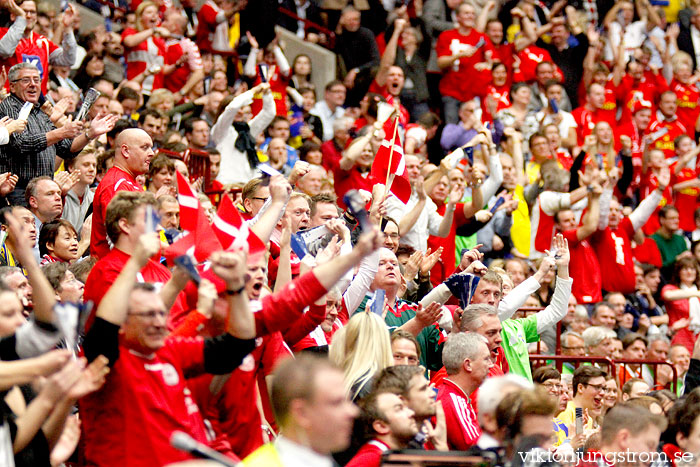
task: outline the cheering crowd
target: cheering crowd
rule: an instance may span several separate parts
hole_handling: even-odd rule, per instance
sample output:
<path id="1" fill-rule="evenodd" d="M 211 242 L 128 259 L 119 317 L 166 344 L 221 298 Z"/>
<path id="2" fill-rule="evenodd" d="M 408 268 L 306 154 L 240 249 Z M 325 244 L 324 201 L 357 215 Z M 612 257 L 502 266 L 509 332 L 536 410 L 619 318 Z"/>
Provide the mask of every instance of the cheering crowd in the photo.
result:
<path id="1" fill-rule="evenodd" d="M 439 466 L 451 451 L 481 465 L 664 466 L 697 465 L 700 443 L 700 2 L 689 0 L 257 0 L 86 0 L 82 3 L 0 0 L 0 274 L 0 466 L 130 466 L 201 465 L 378 467 L 398 450 Z M 336 79 L 322 83 L 318 70 L 329 65 L 328 52 L 337 60 Z M 90 9 L 100 13 L 104 24 L 89 30 L 80 19 Z"/>

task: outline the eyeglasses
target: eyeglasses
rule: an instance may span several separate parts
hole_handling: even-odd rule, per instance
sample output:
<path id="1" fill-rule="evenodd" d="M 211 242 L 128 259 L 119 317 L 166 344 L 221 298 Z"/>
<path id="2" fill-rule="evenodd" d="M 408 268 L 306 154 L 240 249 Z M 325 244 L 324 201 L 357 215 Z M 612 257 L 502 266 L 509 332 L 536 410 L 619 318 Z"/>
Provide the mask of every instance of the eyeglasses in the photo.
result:
<path id="1" fill-rule="evenodd" d="M 564 390 L 564 386 L 560 384 L 556 383 L 543 383 L 543 385 L 548 391 L 552 392 L 559 393 Z"/>
<path id="2" fill-rule="evenodd" d="M 167 311 L 161 310 L 150 310 L 142 312 L 132 312 L 128 314 L 139 317 L 146 320 L 151 321 L 157 317 L 165 319 L 168 315 Z"/>
<path id="3" fill-rule="evenodd" d="M 603 385 L 595 385 L 587 383 L 586 382 L 586 386 L 590 387 L 594 389 L 598 392 L 602 392 L 607 391 L 607 388 Z"/>
<path id="4" fill-rule="evenodd" d="M 30 83 L 39 84 L 41 83 L 41 78 L 39 77 L 24 77 L 22 78 L 16 79 L 12 81 L 13 83 L 17 82 L 21 82 L 24 86 Z"/>

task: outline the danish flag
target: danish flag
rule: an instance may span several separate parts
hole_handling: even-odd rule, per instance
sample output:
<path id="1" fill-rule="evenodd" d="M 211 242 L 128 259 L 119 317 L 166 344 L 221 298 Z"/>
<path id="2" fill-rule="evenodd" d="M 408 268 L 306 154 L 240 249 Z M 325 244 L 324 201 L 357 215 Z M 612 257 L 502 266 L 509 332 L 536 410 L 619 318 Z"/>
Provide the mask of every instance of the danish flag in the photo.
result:
<path id="1" fill-rule="evenodd" d="M 400 136 L 397 131 L 399 122 L 395 119 L 391 134 L 385 130 L 386 136 L 377 152 L 371 168 L 370 176 L 374 183 L 387 184 L 386 188 L 392 192 L 395 196 L 405 204 L 408 202 L 411 195 L 411 188 L 410 183 L 406 169 L 403 147 Z M 385 129 L 390 126 L 385 124 Z"/>
<path id="2" fill-rule="evenodd" d="M 197 229 L 198 219 L 198 212 L 200 208 L 200 204 L 198 199 L 187 181 L 180 172 L 176 171 L 178 190 L 178 201 L 180 205 L 180 225 L 183 230 L 194 231 Z"/>
<path id="3" fill-rule="evenodd" d="M 239 212 L 228 196 L 223 196 L 217 213 L 212 224 L 212 230 L 225 250 L 236 249 L 240 248 L 248 251 L 249 257 L 266 251 L 266 246 L 258 236 L 250 230 L 241 217 Z"/>

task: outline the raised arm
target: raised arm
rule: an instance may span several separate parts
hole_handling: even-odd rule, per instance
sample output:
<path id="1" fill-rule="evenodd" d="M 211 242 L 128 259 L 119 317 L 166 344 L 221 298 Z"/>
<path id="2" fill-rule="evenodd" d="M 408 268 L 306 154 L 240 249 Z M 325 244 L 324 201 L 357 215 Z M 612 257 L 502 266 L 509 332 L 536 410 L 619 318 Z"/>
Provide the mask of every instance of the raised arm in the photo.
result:
<path id="1" fill-rule="evenodd" d="M 567 240 L 560 233 L 553 240 L 553 252 L 556 263 L 557 275 L 555 290 L 550 303 L 546 308 L 536 314 L 538 334 L 542 332 L 547 328 L 559 322 L 566 314 L 573 281 L 569 275 L 569 267 L 570 257 Z"/>
<path id="2" fill-rule="evenodd" d="M 577 238 L 581 241 L 587 238 L 597 230 L 599 221 L 600 210 L 599 201 L 602 189 L 599 185 L 595 185 L 589 194 L 588 203 L 588 209 L 583 219 L 583 225 L 576 229 Z"/>
<path id="3" fill-rule="evenodd" d="M 408 22 L 402 18 L 397 18 L 394 22 L 394 30 L 381 58 L 379 68 L 375 77 L 377 84 L 382 88 L 386 83 L 386 79 L 390 68 L 395 62 L 399 38 L 402 32 L 408 24 Z"/>

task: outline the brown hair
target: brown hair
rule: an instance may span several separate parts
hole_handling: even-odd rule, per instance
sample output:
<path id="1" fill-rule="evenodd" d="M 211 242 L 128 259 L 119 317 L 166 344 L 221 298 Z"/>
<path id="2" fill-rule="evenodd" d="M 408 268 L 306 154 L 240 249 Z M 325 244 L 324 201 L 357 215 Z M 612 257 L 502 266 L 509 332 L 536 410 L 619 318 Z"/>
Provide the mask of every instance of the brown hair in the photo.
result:
<path id="1" fill-rule="evenodd" d="M 105 219 L 105 225 L 107 234 L 112 243 L 116 243 L 122 232 L 118 222 L 124 218 L 132 223 L 135 211 L 141 206 L 148 205 L 155 206 L 156 202 L 154 195 L 148 192 L 135 192 L 119 191 L 110 202 L 107 207 Z"/>

